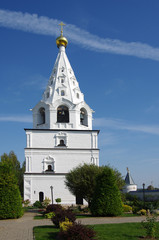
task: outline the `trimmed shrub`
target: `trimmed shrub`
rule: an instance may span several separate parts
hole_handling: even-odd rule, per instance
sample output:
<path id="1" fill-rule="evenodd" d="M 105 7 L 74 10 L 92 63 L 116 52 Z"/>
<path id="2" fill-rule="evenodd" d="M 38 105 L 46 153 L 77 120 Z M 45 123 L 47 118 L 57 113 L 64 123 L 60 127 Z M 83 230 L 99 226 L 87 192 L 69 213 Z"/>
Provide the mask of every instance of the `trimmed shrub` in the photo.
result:
<path id="1" fill-rule="evenodd" d="M 123 211 L 126 212 L 132 212 L 132 207 L 128 205 L 123 205 Z"/>
<path id="2" fill-rule="evenodd" d="M 144 209 L 142 209 L 137 213 L 141 215 L 146 215 L 147 213 L 148 212 Z"/>
<path id="3" fill-rule="evenodd" d="M 69 227 L 73 225 L 72 221 L 71 223 L 66 217 L 64 222 L 60 222 L 60 231 L 67 231 Z"/>
<path id="4" fill-rule="evenodd" d="M 116 216 L 121 215 L 121 214 L 123 210 L 122 206 L 121 195 L 119 189 L 117 185 L 115 176 L 113 170 L 109 168 L 108 169 L 104 168 L 102 172 L 97 176 L 97 182 L 94 195 L 90 208 L 92 215 L 97 216 Z"/>
<path id="5" fill-rule="evenodd" d="M 138 211 L 139 213 L 140 208 L 137 206 L 133 206 L 132 209 L 133 214 L 137 214 Z"/>
<path id="6" fill-rule="evenodd" d="M 55 213 L 53 212 L 48 212 L 50 213 L 47 213 L 43 216 L 47 219 L 50 219 L 54 217 L 55 215 Z"/>
<path id="7" fill-rule="evenodd" d="M 55 212 L 60 209 L 63 209 L 61 205 L 57 204 L 51 204 L 47 206 L 45 213 L 54 212 Z"/>
<path id="8" fill-rule="evenodd" d="M 85 207 L 81 210 L 85 213 L 89 213 L 90 211 L 91 210 L 87 207 Z"/>
<path id="9" fill-rule="evenodd" d="M 22 201 L 19 189 L 16 178 L 12 171 L 11 167 L 5 164 L 1 163 L 0 164 L 0 219 L 7 219 L 18 218 L 22 216 L 23 214 L 22 205 Z"/>
<path id="10" fill-rule="evenodd" d="M 56 200 L 55 198 L 56 203 L 60 203 L 61 202 L 61 198 L 57 198 Z"/>
<path id="11" fill-rule="evenodd" d="M 63 209 L 58 209 L 55 211 L 55 215 L 52 219 L 53 224 L 58 228 L 59 228 L 60 222 L 64 222 L 66 218 L 71 222 L 72 222 L 74 223 L 76 219 L 75 215 L 72 211 Z"/>
<path id="12" fill-rule="evenodd" d="M 96 238 L 96 232 L 90 227 L 83 225 L 80 223 L 75 223 L 66 230 L 68 231 L 61 231 L 59 232 L 58 237 L 57 239 L 62 240 L 60 239 L 65 240 L 95 240 Z"/>
<path id="13" fill-rule="evenodd" d="M 33 207 L 38 208 L 43 208 L 43 206 L 41 202 L 40 201 L 36 201 L 33 205 Z"/>

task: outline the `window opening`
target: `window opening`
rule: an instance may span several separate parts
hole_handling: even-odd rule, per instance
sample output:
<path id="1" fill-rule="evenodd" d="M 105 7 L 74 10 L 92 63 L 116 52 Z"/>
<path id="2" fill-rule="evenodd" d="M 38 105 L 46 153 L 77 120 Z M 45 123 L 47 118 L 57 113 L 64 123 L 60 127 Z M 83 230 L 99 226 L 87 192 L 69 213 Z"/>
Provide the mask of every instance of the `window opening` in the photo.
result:
<path id="1" fill-rule="evenodd" d="M 82 125 L 85 117 L 85 113 L 82 109 L 80 112 L 80 121 Z"/>
<path id="2" fill-rule="evenodd" d="M 66 146 L 63 139 L 61 139 L 60 142 L 61 143 L 57 145 L 59 146 Z"/>
<path id="3" fill-rule="evenodd" d="M 53 165 L 48 165 L 48 169 L 45 171 L 48 172 L 53 171 L 52 166 Z"/>
<path id="4" fill-rule="evenodd" d="M 80 121 L 81 125 L 83 125 L 88 126 L 88 122 L 87 117 L 88 119 L 86 112 L 84 108 L 83 107 L 80 111 Z"/>
<path id="5" fill-rule="evenodd" d="M 77 93 L 77 97 L 79 100 L 79 93 Z"/>
<path id="6" fill-rule="evenodd" d="M 39 192 L 39 201 L 42 202 L 43 202 L 44 198 L 44 193 L 43 192 Z"/>
<path id="7" fill-rule="evenodd" d="M 61 83 L 64 83 L 64 79 L 61 79 Z"/>
<path id="8" fill-rule="evenodd" d="M 61 92 L 61 96 L 65 96 L 65 91 L 63 89 Z"/>
<path id="9" fill-rule="evenodd" d="M 47 98 L 49 98 L 49 92 L 47 92 Z"/>
<path id="10" fill-rule="evenodd" d="M 40 108 L 39 111 L 40 115 L 40 119 L 39 124 L 45 124 L 45 108 Z"/>
<path id="11" fill-rule="evenodd" d="M 67 107 L 65 106 L 59 106 L 57 109 L 57 122 L 62 123 L 63 122 L 68 123 L 69 121 L 69 111 Z"/>

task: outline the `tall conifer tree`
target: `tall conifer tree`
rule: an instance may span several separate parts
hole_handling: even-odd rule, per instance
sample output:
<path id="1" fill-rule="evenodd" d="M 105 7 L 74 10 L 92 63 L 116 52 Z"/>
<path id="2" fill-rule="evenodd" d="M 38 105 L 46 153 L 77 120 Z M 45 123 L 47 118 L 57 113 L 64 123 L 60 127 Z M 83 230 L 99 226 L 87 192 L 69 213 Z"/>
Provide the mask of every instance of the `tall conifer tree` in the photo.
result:
<path id="1" fill-rule="evenodd" d="M 22 215 L 22 200 L 20 194 L 19 188 L 17 184 L 17 179 L 13 171 L 12 172 L 12 167 L 3 162 L 4 163 L 0 162 L 0 219 L 17 218 L 21 217 Z"/>
<path id="2" fill-rule="evenodd" d="M 116 181 L 115 175 L 112 169 L 108 168 L 103 168 L 103 171 L 98 175 L 96 181 L 97 179 L 95 190 L 93 199 L 91 205 L 91 211 L 94 216 L 117 216 L 121 214 L 122 212 L 122 206 L 121 195 L 118 187 Z"/>

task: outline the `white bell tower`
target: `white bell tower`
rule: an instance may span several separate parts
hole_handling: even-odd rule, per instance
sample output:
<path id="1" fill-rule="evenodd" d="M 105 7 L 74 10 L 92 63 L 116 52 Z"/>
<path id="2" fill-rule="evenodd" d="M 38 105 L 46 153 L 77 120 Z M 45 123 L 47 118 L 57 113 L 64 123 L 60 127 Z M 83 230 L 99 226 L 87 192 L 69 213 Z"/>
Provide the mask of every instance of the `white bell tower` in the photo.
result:
<path id="1" fill-rule="evenodd" d="M 71 195 L 64 184 L 65 176 L 72 168 L 76 167 L 80 164 L 86 163 L 99 165 L 98 130 L 92 130 L 92 114 L 93 110 L 85 103 L 83 94 L 81 91 L 73 70 L 67 57 L 65 51 L 68 41 L 63 35 L 63 23 L 61 23 L 61 36 L 56 39 L 56 42 L 59 52 L 56 60 L 49 80 L 46 89 L 43 94 L 41 101 L 32 109 L 33 117 L 33 129 L 25 129 L 27 137 L 27 145 L 25 149 L 26 167 L 26 171 L 24 175 L 24 199 L 30 199 L 31 203 L 33 203 L 38 200 L 42 201 L 46 196 L 54 200 L 57 198 L 61 198 L 63 204 L 72 204 L 79 203 L 79 198 Z M 53 191 L 49 190 L 52 186 Z"/>

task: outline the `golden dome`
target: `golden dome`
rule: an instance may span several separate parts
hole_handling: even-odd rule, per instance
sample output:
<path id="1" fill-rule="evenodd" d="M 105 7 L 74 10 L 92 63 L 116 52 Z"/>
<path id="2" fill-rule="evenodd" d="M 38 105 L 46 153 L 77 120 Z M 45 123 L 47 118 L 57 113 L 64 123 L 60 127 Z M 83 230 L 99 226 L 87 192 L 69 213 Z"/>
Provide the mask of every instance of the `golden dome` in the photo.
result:
<path id="1" fill-rule="evenodd" d="M 68 43 L 68 40 L 63 36 L 62 35 L 56 39 L 56 42 L 58 49 L 60 45 L 61 47 L 61 45 L 65 47 L 65 49 Z"/>

